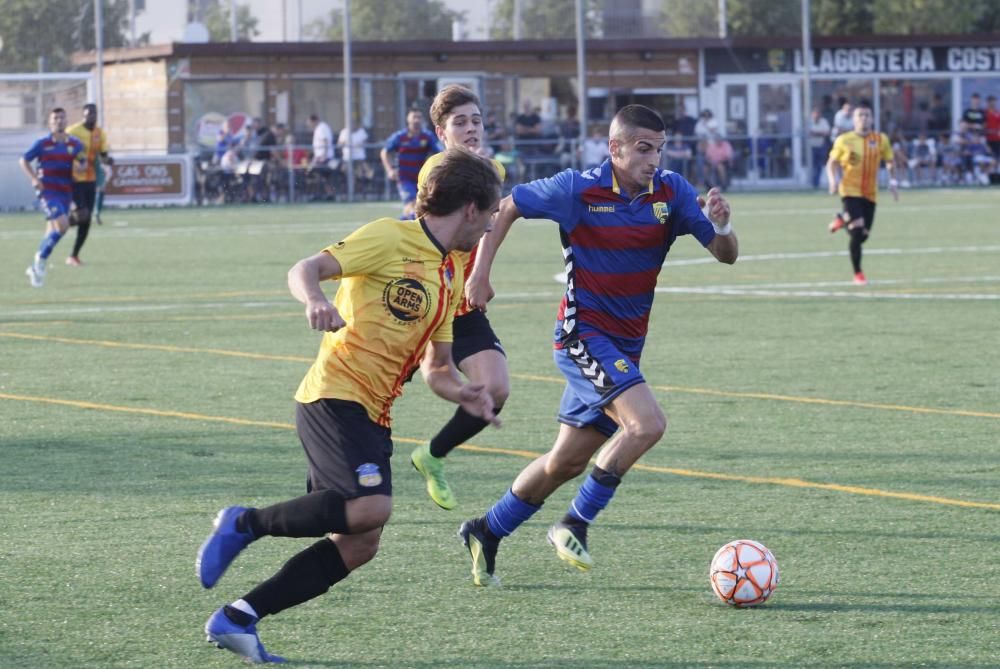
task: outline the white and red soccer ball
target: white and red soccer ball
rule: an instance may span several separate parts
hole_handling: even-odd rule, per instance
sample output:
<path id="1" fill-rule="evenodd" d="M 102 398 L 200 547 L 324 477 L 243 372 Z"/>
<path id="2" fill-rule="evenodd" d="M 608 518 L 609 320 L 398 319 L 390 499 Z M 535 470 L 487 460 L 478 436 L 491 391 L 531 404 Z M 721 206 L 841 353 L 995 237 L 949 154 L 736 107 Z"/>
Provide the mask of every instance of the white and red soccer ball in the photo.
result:
<path id="1" fill-rule="evenodd" d="M 772 553 L 761 543 L 750 540 L 735 540 L 721 547 L 713 557 L 710 568 L 710 580 L 713 591 L 724 603 L 737 607 L 748 607 L 763 604 L 771 595 L 779 583 L 780 577 L 777 563 Z"/>

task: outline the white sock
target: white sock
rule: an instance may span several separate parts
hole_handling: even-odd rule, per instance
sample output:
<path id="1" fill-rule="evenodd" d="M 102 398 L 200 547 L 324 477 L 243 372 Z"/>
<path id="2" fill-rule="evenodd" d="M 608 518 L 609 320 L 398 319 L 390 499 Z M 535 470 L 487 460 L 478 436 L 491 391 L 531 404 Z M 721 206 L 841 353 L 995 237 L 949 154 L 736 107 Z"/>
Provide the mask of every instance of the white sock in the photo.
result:
<path id="1" fill-rule="evenodd" d="M 243 599 L 239 599 L 231 604 L 230 606 L 247 614 L 252 616 L 255 620 L 259 619 L 259 616 L 252 606 Z"/>

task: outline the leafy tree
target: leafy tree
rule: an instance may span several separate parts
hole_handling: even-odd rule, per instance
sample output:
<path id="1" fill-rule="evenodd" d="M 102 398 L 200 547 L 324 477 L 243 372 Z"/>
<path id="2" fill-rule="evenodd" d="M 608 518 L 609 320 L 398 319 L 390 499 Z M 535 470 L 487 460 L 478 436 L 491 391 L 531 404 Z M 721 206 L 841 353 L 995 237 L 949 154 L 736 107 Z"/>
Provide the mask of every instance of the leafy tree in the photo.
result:
<path id="1" fill-rule="evenodd" d="M 450 40 L 452 36 L 452 22 L 463 18 L 465 13 L 448 10 L 441 0 L 364 0 L 351 3 L 351 39 L 370 41 L 384 41 L 426 39 Z M 337 41 L 343 40 L 343 11 L 338 9 L 330 12 L 328 19 L 320 19 L 306 26 L 305 33 L 314 39 Z"/>
<path id="2" fill-rule="evenodd" d="M 697 2 L 693 3 L 688 0 L 665 0 L 662 4 L 663 27 L 665 34 L 671 37 L 683 37 L 718 36 L 718 17 L 717 4 L 713 2 Z"/>
<path id="3" fill-rule="evenodd" d="M 874 32 L 874 8 L 871 0 L 812 0 L 812 8 L 811 27 L 814 35 L 866 35 Z"/>
<path id="4" fill-rule="evenodd" d="M 217 1 L 207 6 L 201 19 L 208 30 L 211 42 L 227 42 L 231 40 L 231 26 L 230 3 Z M 258 19 L 252 15 L 250 8 L 246 5 L 237 5 L 236 9 L 237 33 L 237 41 L 250 41 L 260 33 L 258 29 Z"/>
<path id="5" fill-rule="evenodd" d="M 3 44 L 0 54 L 0 72 L 35 72 L 38 68 L 38 58 L 44 58 L 46 71 L 67 71 L 72 69 L 71 58 L 74 51 L 95 49 L 93 0 L 4 0 L 0 18 L 0 34 Z M 127 45 L 128 11 L 128 0 L 103 0 L 103 42 L 106 49 Z"/>
<path id="6" fill-rule="evenodd" d="M 521 18 L 521 39 L 570 39 L 576 36 L 576 25 L 575 21 L 576 9 L 574 0 L 520 0 Z M 491 39 L 505 40 L 514 38 L 514 0 L 500 0 L 493 13 L 490 34 Z M 601 33 L 601 10 L 605 2 L 614 0 L 584 0 L 585 24 L 585 33 L 591 37 L 598 37 Z"/>

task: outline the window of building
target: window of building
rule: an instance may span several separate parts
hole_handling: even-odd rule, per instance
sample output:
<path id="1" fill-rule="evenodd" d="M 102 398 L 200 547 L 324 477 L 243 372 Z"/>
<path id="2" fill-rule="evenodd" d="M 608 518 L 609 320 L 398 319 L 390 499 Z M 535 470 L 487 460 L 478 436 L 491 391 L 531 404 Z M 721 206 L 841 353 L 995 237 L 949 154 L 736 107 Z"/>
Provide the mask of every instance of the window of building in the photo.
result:
<path id="1" fill-rule="evenodd" d="M 946 111 L 951 89 L 951 81 L 942 79 L 905 80 L 898 79 L 888 79 L 880 81 L 880 116 L 878 124 L 879 129 L 891 136 L 899 132 L 908 137 L 913 137 L 922 132 L 929 132 L 951 121 L 947 118 L 942 118 L 942 112 Z M 931 110 L 935 105 L 939 105 L 934 112 L 937 116 L 936 121 Z M 945 109 L 940 108 L 943 102 Z"/>

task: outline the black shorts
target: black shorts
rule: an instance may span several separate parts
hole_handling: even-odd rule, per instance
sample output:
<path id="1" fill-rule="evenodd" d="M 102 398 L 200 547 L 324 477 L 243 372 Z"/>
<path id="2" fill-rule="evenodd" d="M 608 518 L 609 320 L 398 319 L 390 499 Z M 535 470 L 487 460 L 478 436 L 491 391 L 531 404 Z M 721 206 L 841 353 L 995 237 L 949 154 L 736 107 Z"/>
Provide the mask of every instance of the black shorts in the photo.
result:
<path id="1" fill-rule="evenodd" d="M 867 198 L 859 197 L 843 197 L 842 201 L 844 209 L 850 216 L 851 220 L 863 219 L 865 228 L 870 231 L 873 225 L 876 204 Z"/>
<path id="2" fill-rule="evenodd" d="M 505 356 L 505 352 L 499 340 L 493 330 L 485 314 L 479 308 L 455 318 L 453 324 L 453 337 L 452 358 L 457 367 L 465 358 L 485 350 L 495 350 Z"/>
<path id="3" fill-rule="evenodd" d="M 379 425 L 371 420 L 363 406 L 355 402 L 335 399 L 322 399 L 309 403 L 296 403 L 296 428 L 309 464 L 307 491 L 335 490 L 348 499 L 373 495 L 392 495 L 390 460 L 393 449 L 390 429 Z"/>
<path id="4" fill-rule="evenodd" d="M 97 189 L 96 182 L 73 182 L 72 189 L 72 200 L 78 209 L 85 209 L 89 212 L 93 212 L 96 199 L 96 191 Z"/>

